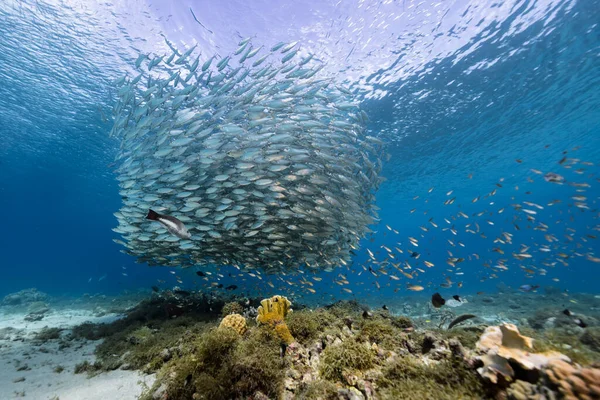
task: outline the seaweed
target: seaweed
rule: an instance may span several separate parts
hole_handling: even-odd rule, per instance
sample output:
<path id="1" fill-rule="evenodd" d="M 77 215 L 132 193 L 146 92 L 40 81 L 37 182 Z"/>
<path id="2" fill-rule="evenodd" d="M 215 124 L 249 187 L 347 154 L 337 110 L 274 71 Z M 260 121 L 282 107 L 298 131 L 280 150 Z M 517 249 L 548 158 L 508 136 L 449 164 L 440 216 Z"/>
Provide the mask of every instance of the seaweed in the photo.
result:
<path id="1" fill-rule="evenodd" d="M 152 389 L 143 394 L 142 399 L 152 399 L 155 392 L 165 385 L 169 399 L 220 399 L 245 398 L 259 391 L 270 398 L 275 398 L 282 391 L 287 361 L 280 357 L 279 338 L 268 329 L 253 328 L 243 338 L 232 329 L 211 329 L 206 331 L 193 341 L 188 341 L 179 354 L 162 366 Z"/>
<path id="2" fill-rule="evenodd" d="M 299 387 L 295 397 L 293 398 L 300 400 L 310 400 L 314 399 L 325 400 L 339 400 L 338 391 L 338 387 L 333 383 L 328 381 L 322 380 L 317 380 L 307 383 L 302 383 Z"/>
<path id="3" fill-rule="evenodd" d="M 258 391 L 274 399 L 282 389 L 287 359 L 280 357 L 279 339 L 260 329 L 255 329 L 247 340 L 241 341 L 233 353 L 225 372 L 231 381 L 231 397 L 236 398 L 246 397 Z"/>
<path id="4" fill-rule="evenodd" d="M 396 332 L 389 321 L 384 320 L 380 319 L 374 319 L 372 320 L 363 320 L 360 325 L 360 334 L 361 338 L 368 340 L 370 342 L 374 342 L 380 344 L 384 340 L 394 335 Z"/>
<path id="5" fill-rule="evenodd" d="M 533 338 L 533 350 L 536 352 L 543 352 L 551 350 L 560 352 L 569 357 L 572 361 L 584 366 L 590 365 L 600 358 L 600 353 L 595 351 L 583 343 L 582 339 L 577 332 L 571 332 L 571 329 L 559 328 L 548 329 L 541 331 L 536 331 L 530 328 L 522 327 L 520 332 L 525 335 Z"/>
<path id="6" fill-rule="evenodd" d="M 318 323 L 311 312 L 305 311 L 301 311 L 299 312 L 294 312 L 288 317 L 287 324 L 291 334 L 301 343 L 306 343 L 316 337 L 319 331 L 319 327 Z"/>
<path id="7" fill-rule="evenodd" d="M 361 370 L 367 370 L 374 366 L 376 361 L 374 351 L 353 339 L 349 339 L 339 344 L 326 347 L 321 356 L 321 361 L 319 371 L 322 377 L 331 381 L 342 381 L 344 371 Z"/>
<path id="8" fill-rule="evenodd" d="M 444 339 L 449 339 L 456 338 L 465 348 L 474 349 L 476 344 L 484 330 L 484 327 L 478 326 L 472 326 L 468 327 L 462 327 L 451 330 L 453 331 L 441 330 L 435 331 Z"/>
<path id="9" fill-rule="evenodd" d="M 476 372 L 468 368 L 460 361 L 451 359 L 429 364 L 424 364 L 414 356 L 399 357 L 384 367 L 382 374 L 377 383 L 380 388 L 379 394 L 381 398 L 406 399 L 427 399 L 444 400 L 467 399 L 484 399 L 484 392 L 482 384 Z"/>
<path id="10" fill-rule="evenodd" d="M 345 301 L 341 300 L 337 302 L 325 307 L 325 309 L 338 318 L 341 318 L 352 315 L 357 316 L 361 314 L 364 311 L 365 307 L 360 304 L 355 300 Z"/>
<path id="11" fill-rule="evenodd" d="M 171 356 L 169 349 L 176 347 L 181 339 L 191 340 L 199 335 L 208 326 L 204 321 L 215 320 L 218 314 L 210 310 L 210 301 L 203 295 L 192 295 L 186 296 L 186 301 L 175 307 L 181 315 L 174 319 L 172 307 L 179 297 L 167 293 L 164 297 L 156 296 L 141 302 L 124 317 L 109 324 L 95 324 L 87 322 L 73 328 L 70 336 L 71 340 L 82 338 L 89 340 L 105 339 L 97 347 L 95 353 L 99 363 L 105 371 L 116 369 L 126 364 L 127 368 L 142 369 L 146 372 L 153 372 L 159 369 Z"/>
<path id="12" fill-rule="evenodd" d="M 102 366 L 101 364 L 97 362 L 91 363 L 87 360 L 82 362 L 75 365 L 74 372 L 76 374 L 80 374 L 86 372 L 90 375 L 97 373 L 102 370 Z"/>
<path id="13" fill-rule="evenodd" d="M 591 349 L 596 352 L 600 352 L 600 327 L 588 327 L 580 337 L 580 341 L 586 345 Z"/>
<path id="14" fill-rule="evenodd" d="M 61 334 L 62 330 L 61 328 L 55 328 L 57 327 L 51 328 L 45 327 L 38 332 L 37 332 L 34 338 L 34 340 L 40 344 L 44 343 L 50 340 L 60 339 Z"/>
<path id="15" fill-rule="evenodd" d="M 229 302 L 224 305 L 222 309 L 221 316 L 226 316 L 232 314 L 243 314 L 244 310 L 244 308 L 240 303 L 236 302 Z"/>
<path id="16" fill-rule="evenodd" d="M 391 316 L 390 319 L 392 325 L 400 329 L 404 329 L 413 328 L 414 324 L 412 320 L 408 317 L 404 316 Z"/>
<path id="17" fill-rule="evenodd" d="M 571 319 L 562 313 L 560 309 L 550 308 L 543 308 L 535 311 L 532 316 L 528 317 L 527 321 L 531 327 L 537 330 L 542 330 L 548 327 L 552 328 L 567 327 L 574 325 Z M 550 325 L 548 321 L 552 321 Z"/>

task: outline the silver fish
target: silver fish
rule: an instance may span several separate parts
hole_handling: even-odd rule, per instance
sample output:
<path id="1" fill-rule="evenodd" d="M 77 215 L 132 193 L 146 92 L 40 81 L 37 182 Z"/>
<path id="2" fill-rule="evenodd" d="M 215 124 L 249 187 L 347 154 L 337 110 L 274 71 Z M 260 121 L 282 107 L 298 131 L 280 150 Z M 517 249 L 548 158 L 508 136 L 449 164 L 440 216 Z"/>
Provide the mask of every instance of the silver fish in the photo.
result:
<path id="1" fill-rule="evenodd" d="M 158 61 L 141 62 L 134 78 L 127 77 L 118 81 L 118 100 L 113 111 L 115 121 L 111 134 L 121 142 L 116 162 L 122 205 L 116 216 L 118 224 L 113 230 L 123 236 L 117 243 L 125 247 L 125 252 L 150 265 L 179 266 L 226 264 L 245 270 L 276 272 L 305 268 L 330 270 L 335 266 L 348 264 L 361 239 L 371 231 L 368 227 L 378 219 L 375 194 L 383 180 L 380 176 L 385 143 L 373 136 L 368 136 L 366 125 L 367 118 L 350 91 L 318 75 L 324 64 L 315 57 L 294 57 L 300 48 L 297 42 L 276 44 L 267 55 L 258 56 L 261 46 L 253 46 L 249 39 L 244 39 L 234 54 L 222 57 L 217 64 L 213 56 L 201 65 L 193 50 L 184 52 L 173 51 L 176 55 L 163 62 L 151 55 L 146 59 Z M 179 217 L 157 215 L 158 225 L 148 221 L 148 208 L 161 206 Z M 159 62 L 161 68 L 150 68 Z"/>
<path id="2" fill-rule="evenodd" d="M 178 237 L 182 239 L 190 239 L 191 236 L 183 223 L 178 219 L 176 217 L 160 214 L 156 212 L 151 209 L 149 209 L 146 219 L 160 222 L 169 232 Z"/>

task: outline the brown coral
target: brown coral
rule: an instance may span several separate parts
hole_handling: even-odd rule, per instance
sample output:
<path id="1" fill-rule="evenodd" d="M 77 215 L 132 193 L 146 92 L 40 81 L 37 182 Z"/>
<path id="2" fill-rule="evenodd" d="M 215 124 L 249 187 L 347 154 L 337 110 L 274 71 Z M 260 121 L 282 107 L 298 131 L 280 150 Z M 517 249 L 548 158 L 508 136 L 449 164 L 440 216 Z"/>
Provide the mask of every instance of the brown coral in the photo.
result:
<path id="1" fill-rule="evenodd" d="M 549 351 L 541 353 L 534 353 L 530 351 L 533 349 L 533 339 L 529 337 L 521 335 L 517 327 L 513 324 L 504 324 L 500 326 L 493 326 L 486 328 L 480 339 L 477 343 L 477 349 L 485 352 L 495 354 L 508 360 L 516 363 L 526 370 L 534 370 L 542 368 L 550 361 L 556 359 L 561 359 L 565 361 L 570 361 L 568 357 L 558 352 L 553 351 Z"/>
<path id="2" fill-rule="evenodd" d="M 520 380 L 516 380 L 507 390 L 507 395 L 509 400 L 545 400 L 548 398 L 542 394 L 537 386 L 531 383 Z"/>
<path id="3" fill-rule="evenodd" d="M 481 376 L 493 383 L 504 386 L 515 378 L 525 378 L 525 374 L 521 373 L 522 376 L 515 376 L 514 366 L 523 371 L 529 371 L 535 375 L 539 374 L 539 370 L 547 365 L 551 361 L 556 360 L 571 361 L 568 357 L 560 353 L 553 351 L 538 353 L 531 352 L 533 345 L 533 339 L 520 334 L 517 327 L 512 324 L 504 324 L 500 326 L 493 326 L 486 328 L 476 345 L 478 350 L 487 353 L 479 358 L 485 365 L 477 370 Z"/>
<path id="4" fill-rule="evenodd" d="M 230 314 L 223 318 L 219 326 L 220 329 L 226 327 L 231 328 L 237 332 L 241 335 L 245 333 L 247 329 L 246 320 L 242 315 L 238 314 Z"/>
<path id="5" fill-rule="evenodd" d="M 285 323 L 284 319 L 291 310 L 291 302 L 286 297 L 277 295 L 269 299 L 265 299 L 261 301 L 261 306 L 258 307 L 258 314 L 256 318 L 258 323 L 270 326 L 283 342 L 287 344 L 293 343 L 294 339 Z"/>
<path id="6" fill-rule="evenodd" d="M 548 363 L 547 368 L 545 372 L 547 377 L 558 389 L 563 395 L 566 400 L 575 400 L 580 399 L 585 400 L 600 399 L 600 368 L 591 368 L 593 367 L 583 368 L 574 366 L 562 360 L 553 360 Z"/>
<path id="7" fill-rule="evenodd" d="M 514 376 L 514 370 L 506 359 L 496 354 L 486 354 L 478 358 L 484 363 L 483 367 L 478 368 L 477 371 L 482 377 L 494 384 L 500 384 L 503 386 L 512 381 Z"/>

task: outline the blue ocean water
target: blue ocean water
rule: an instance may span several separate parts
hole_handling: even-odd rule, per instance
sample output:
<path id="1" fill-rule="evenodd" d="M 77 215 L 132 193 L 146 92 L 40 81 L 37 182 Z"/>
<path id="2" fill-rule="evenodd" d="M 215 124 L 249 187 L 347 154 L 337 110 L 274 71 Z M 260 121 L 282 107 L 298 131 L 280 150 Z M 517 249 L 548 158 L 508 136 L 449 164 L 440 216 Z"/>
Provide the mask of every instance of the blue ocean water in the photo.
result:
<path id="1" fill-rule="evenodd" d="M 0 4 L 0 204 L 3 214 L 0 296 L 32 286 L 53 295 L 96 293 L 114 294 L 152 286 L 158 279 L 177 284 L 167 268 L 151 268 L 120 252 L 122 247 L 114 242 L 115 213 L 121 205 L 113 163 L 119 144 L 108 136 L 116 93 L 115 81 L 132 70 L 139 52 L 166 54 L 165 38 L 183 50 L 197 44 L 203 55 L 232 53 L 242 37 L 270 46 L 279 41 L 296 40 L 328 65 L 324 73 L 350 88 L 369 117 L 368 132 L 386 142 L 389 155 L 382 174 L 386 179 L 377 194 L 380 223 L 370 228 L 375 232 L 363 240 L 351 265 L 323 275 L 323 281 L 314 283 L 315 294 L 283 286 L 308 302 L 355 297 L 364 300 L 412 295 L 406 285 L 422 285 L 426 294 L 436 291 L 470 294 L 526 284 L 555 287 L 568 292 L 597 292 L 600 265 L 593 260 L 600 255 L 599 235 L 600 155 L 600 3 L 596 1 L 432 2 L 288 2 L 275 9 L 265 1 L 248 6 L 238 2 L 223 8 L 207 2 L 152 3 L 148 2 L 10 1 Z M 366 270 L 370 249 L 380 262 L 387 252 L 383 246 L 404 251 L 390 262 L 410 263 L 409 275 L 419 268 L 426 272 L 391 280 L 392 267 L 376 278 Z M 273 292 L 263 281 L 242 284 L 247 291 Z M 564 177 L 564 184 L 548 183 L 543 176 L 551 171 Z M 178 271 L 186 285 L 193 288 L 193 271 Z M 340 273 L 347 277 L 349 293 L 333 282 Z M 512 235 L 512 245 L 498 242 L 504 231 Z M 446 263 L 452 257 L 465 259 L 452 267 Z M 453 287 L 439 289 L 448 277 Z M 409 256 L 409 250 L 419 252 L 419 258 Z M 409 236 L 418 240 L 418 247 L 410 243 Z M 524 252 L 532 258 L 515 258 Z M 225 277 L 225 285 L 236 281 Z"/>

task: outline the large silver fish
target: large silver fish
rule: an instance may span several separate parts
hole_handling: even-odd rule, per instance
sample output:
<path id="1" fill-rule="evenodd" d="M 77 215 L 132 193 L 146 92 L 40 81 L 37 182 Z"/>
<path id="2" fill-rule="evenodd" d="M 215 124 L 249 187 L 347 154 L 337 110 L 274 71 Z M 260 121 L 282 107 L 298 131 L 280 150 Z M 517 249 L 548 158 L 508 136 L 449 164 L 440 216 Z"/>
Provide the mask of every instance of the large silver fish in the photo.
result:
<path id="1" fill-rule="evenodd" d="M 184 239 L 190 239 L 191 236 L 183 223 L 178 219 L 176 217 L 160 214 L 156 212 L 151 209 L 149 209 L 148 213 L 146 218 L 150 220 L 160 222 L 169 232 L 178 237 Z"/>

